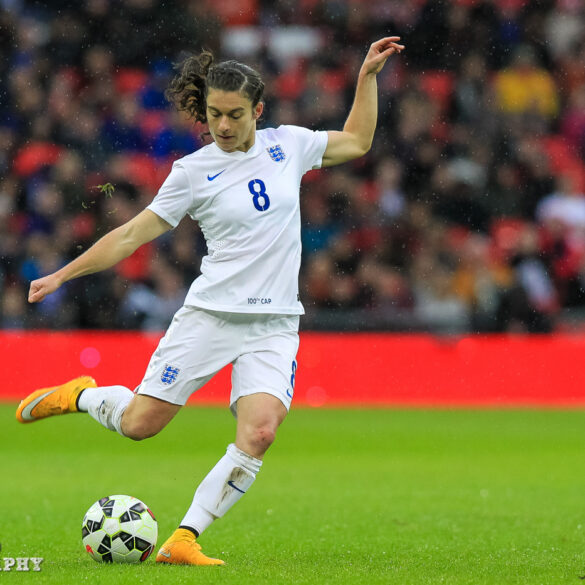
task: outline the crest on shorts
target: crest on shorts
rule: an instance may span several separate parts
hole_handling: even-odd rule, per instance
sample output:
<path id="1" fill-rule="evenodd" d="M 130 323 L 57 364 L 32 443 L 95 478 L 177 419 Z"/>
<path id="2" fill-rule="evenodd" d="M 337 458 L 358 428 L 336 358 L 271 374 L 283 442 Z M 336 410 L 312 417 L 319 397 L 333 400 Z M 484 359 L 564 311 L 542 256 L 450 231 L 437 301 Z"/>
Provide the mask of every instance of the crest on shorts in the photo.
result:
<path id="1" fill-rule="evenodd" d="M 169 385 L 176 381 L 178 375 L 180 371 L 179 368 L 165 363 L 165 367 L 162 373 L 161 378 L 162 384 Z"/>
<path id="2" fill-rule="evenodd" d="M 266 148 L 266 149 L 271 159 L 276 162 L 281 162 L 285 160 L 286 156 L 281 146 L 279 144 Z"/>

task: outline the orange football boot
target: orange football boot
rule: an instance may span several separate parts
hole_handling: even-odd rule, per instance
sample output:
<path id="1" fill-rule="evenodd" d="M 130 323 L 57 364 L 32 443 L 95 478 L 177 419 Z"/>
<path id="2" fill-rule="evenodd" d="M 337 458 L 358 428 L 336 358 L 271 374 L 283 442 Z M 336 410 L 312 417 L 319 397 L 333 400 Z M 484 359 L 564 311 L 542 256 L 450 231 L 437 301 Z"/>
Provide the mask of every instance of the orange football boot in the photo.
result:
<path id="1" fill-rule="evenodd" d="M 89 376 L 82 376 L 58 386 L 40 389 L 34 392 L 21 401 L 16 412 L 16 417 L 19 422 L 24 423 L 30 423 L 51 416 L 69 413 L 78 411 L 76 404 L 77 399 L 79 395 L 84 389 L 97 387 L 95 380 Z"/>
<path id="2" fill-rule="evenodd" d="M 178 528 L 171 536 L 161 547 L 156 557 L 156 563 L 162 563 L 182 565 L 197 565 L 202 566 L 223 565 L 225 561 L 205 556 L 201 551 L 201 547 L 197 542 L 194 534 L 190 530 Z"/>

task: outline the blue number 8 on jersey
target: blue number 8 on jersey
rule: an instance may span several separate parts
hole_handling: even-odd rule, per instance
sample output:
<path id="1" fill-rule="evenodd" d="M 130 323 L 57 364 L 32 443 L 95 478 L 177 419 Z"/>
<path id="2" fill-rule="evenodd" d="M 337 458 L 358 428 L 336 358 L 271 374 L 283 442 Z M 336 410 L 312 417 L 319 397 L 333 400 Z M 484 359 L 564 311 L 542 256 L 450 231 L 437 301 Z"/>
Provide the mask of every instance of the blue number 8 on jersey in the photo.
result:
<path id="1" fill-rule="evenodd" d="M 255 208 L 259 211 L 264 211 L 268 209 L 270 205 L 270 200 L 266 192 L 265 184 L 262 180 L 258 179 L 253 180 L 249 181 L 248 186 L 249 191 L 253 196 L 252 200 Z"/>

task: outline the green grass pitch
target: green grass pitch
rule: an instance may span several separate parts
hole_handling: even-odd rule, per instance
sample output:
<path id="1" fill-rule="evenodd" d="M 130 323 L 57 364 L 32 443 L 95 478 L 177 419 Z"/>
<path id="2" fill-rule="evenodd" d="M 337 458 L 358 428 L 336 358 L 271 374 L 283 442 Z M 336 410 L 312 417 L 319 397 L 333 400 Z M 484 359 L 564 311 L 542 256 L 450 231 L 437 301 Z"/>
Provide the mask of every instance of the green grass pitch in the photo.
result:
<path id="1" fill-rule="evenodd" d="M 158 437 L 136 444 L 102 428 L 86 415 L 71 415 L 22 426 L 14 421 L 14 405 L 0 405 L 0 569 L 3 557 L 44 557 L 41 573 L 0 572 L 2 583 L 177 584 L 181 583 L 254 585 L 317 584 L 443 584 L 482 585 L 581 583 L 585 572 L 585 411 L 361 410 L 293 410 L 285 422 L 253 488 L 224 518 L 218 521 L 199 539 L 205 553 L 225 559 L 227 566 L 206 568 L 157 566 L 152 557 L 143 565 L 100 565 L 82 549 L 80 531 L 84 511 L 99 497 L 120 492 L 136 496 L 147 502 L 159 520 L 159 544 L 173 530 L 191 501 L 193 490 L 233 438 L 234 422 L 227 409 L 186 407 Z"/>

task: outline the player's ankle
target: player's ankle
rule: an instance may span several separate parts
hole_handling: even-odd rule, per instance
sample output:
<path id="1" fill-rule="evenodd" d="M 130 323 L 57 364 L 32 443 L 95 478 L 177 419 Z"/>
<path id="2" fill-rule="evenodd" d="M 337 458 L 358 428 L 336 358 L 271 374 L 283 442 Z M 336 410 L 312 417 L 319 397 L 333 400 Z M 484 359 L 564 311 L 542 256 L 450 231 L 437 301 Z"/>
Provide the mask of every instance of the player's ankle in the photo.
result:
<path id="1" fill-rule="evenodd" d="M 199 537 L 199 533 L 193 528 L 189 526 L 184 525 L 180 525 L 179 528 L 179 529 L 183 529 L 188 531 L 192 533 L 193 534 L 195 538 L 198 538 Z"/>
<path id="2" fill-rule="evenodd" d="M 82 390 L 81 391 L 77 396 L 75 403 L 75 407 L 78 412 L 81 412 L 79 405 L 80 398 L 85 391 L 86 389 Z"/>

